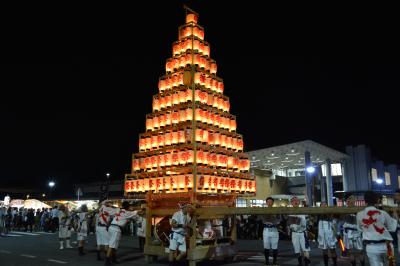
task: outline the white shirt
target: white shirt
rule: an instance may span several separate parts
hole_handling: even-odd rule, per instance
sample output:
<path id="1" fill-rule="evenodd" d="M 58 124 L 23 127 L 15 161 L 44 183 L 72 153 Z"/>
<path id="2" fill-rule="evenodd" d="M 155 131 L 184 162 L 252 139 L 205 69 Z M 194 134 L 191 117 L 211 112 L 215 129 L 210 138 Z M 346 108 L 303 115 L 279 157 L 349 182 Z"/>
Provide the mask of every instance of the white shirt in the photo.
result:
<path id="1" fill-rule="evenodd" d="M 54 218 L 58 217 L 58 214 L 59 210 L 57 209 L 52 209 L 51 213 L 51 217 Z"/>
<path id="2" fill-rule="evenodd" d="M 397 221 L 391 217 L 386 211 L 380 210 L 373 206 L 370 206 L 357 213 L 357 225 L 359 230 L 363 232 L 363 240 L 375 240 L 377 241 L 382 240 L 386 240 L 393 241 L 391 234 L 388 232 L 394 232 L 397 227 Z"/>
<path id="3" fill-rule="evenodd" d="M 183 234 L 186 232 L 185 226 L 190 222 L 191 218 L 188 214 L 186 215 L 183 214 L 182 210 L 179 210 L 173 214 L 172 219 L 176 221 L 178 225 L 182 225 L 181 226 L 176 228 L 172 228 L 172 231 L 175 232 Z"/>
<path id="4" fill-rule="evenodd" d="M 299 223 L 295 223 L 289 224 L 289 228 L 294 232 L 304 232 L 307 228 L 306 215 L 289 215 L 289 219 L 290 221 L 290 217 L 295 218 L 299 218 Z"/>
<path id="5" fill-rule="evenodd" d="M 137 225 L 137 236 L 144 237 L 145 237 L 146 223 L 146 218 L 141 216 L 140 215 L 136 221 Z"/>
<path id="6" fill-rule="evenodd" d="M 120 212 L 120 209 L 116 208 L 108 207 L 104 205 L 102 205 L 99 210 L 96 221 L 97 223 L 95 224 L 109 225 L 111 218 L 111 217 Z"/>
<path id="7" fill-rule="evenodd" d="M 124 209 L 120 209 L 118 213 L 116 213 L 111 223 L 111 224 L 116 225 L 120 227 L 124 227 L 128 221 L 128 220 L 132 219 L 136 219 L 138 218 L 137 211 L 128 211 Z"/>

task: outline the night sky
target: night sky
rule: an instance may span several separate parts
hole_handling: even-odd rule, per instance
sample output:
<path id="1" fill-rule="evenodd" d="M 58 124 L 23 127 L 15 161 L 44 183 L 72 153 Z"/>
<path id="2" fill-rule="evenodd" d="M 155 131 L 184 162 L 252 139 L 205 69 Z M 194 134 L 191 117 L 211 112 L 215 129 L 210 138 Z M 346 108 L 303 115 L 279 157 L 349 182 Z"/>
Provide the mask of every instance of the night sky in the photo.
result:
<path id="1" fill-rule="evenodd" d="M 398 22 L 388 6 L 383 10 L 373 6 L 368 10 L 351 9 L 338 6 L 317 7 L 297 6 L 259 6 L 260 1 L 231 2 L 216 1 L 160 1 L 160 5 L 151 1 L 146 5 L 109 7 L 105 6 L 95 10 L 69 13 L 59 8 L 56 12 L 10 10 L 5 28 L 1 61 L 2 93 L 0 100 L 0 170 L 1 187 L 31 187 L 43 189 L 50 179 L 56 180 L 58 191 L 72 192 L 72 183 L 104 180 L 106 172 L 110 172 L 113 179 L 123 178 L 124 174 L 130 171 L 132 153 L 138 151 L 138 134 L 145 131 L 145 115 L 151 112 L 152 95 L 156 94 L 158 78 L 165 72 L 164 63 L 171 54 L 171 43 L 177 39 L 177 27 L 184 23 L 183 2 L 187 3 L 200 14 L 199 24 L 205 27 L 205 38 L 211 45 L 211 57 L 217 60 L 219 76 L 225 80 L 225 95 L 230 97 L 232 114 L 237 116 L 238 132 L 243 134 L 247 151 L 309 139 L 342 151 L 346 145 L 368 144 L 374 156 L 389 163 L 400 163 L 398 153 L 400 146 L 398 128 L 400 68 L 396 42 Z"/>

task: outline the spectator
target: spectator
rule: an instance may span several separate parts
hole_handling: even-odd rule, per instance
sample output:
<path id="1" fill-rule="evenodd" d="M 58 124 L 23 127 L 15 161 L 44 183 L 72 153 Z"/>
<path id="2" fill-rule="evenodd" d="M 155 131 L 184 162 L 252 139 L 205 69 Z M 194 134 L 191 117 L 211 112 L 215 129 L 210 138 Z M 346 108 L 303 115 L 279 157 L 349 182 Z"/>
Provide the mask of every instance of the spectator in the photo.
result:
<path id="1" fill-rule="evenodd" d="M 26 226 L 25 231 L 29 231 L 27 230 L 29 229 L 31 233 L 33 231 L 34 221 L 35 220 L 34 213 L 33 209 L 29 209 L 27 212 L 26 217 Z"/>

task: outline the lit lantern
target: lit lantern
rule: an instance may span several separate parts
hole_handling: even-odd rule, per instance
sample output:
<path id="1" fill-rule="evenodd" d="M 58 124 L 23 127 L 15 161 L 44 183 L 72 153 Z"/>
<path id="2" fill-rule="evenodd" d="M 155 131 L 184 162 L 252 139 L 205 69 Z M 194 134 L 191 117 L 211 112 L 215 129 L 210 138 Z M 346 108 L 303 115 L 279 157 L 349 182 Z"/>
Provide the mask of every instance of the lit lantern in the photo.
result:
<path id="1" fill-rule="evenodd" d="M 206 71 L 210 71 L 210 69 L 211 63 L 209 58 L 204 57 L 205 61 L 205 67 L 204 67 Z"/>
<path id="2" fill-rule="evenodd" d="M 146 147 L 146 141 L 144 137 L 140 137 L 139 142 L 139 151 L 141 152 L 145 151 Z"/>
<path id="3" fill-rule="evenodd" d="M 199 166 L 200 163 L 200 165 L 204 163 L 204 152 L 202 150 L 198 150 L 196 156 L 196 161 Z"/>
<path id="4" fill-rule="evenodd" d="M 202 142 L 204 143 L 208 143 L 209 139 L 209 132 L 206 130 L 203 131 Z"/>
<path id="5" fill-rule="evenodd" d="M 185 189 L 186 188 L 193 188 L 193 175 L 187 174 L 183 176 Z"/>
<path id="6" fill-rule="evenodd" d="M 196 24 L 198 21 L 198 16 L 192 13 L 190 13 L 186 15 L 186 23 L 192 23 Z"/>
<path id="7" fill-rule="evenodd" d="M 202 29 L 200 29 L 199 34 L 199 38 L 202 40 L 204 40 L 204 30 Z"/>
<path id="8" fill-rule="evenodd" d="M 209 132 L 209 135 L 208 142 L 210 145 L 214 145 L 214 133 Z"/>
<path id="9" fill-rule="evenodd" d="M 163 92 L 165 89 L 165 81 L 162 79 L 160 79 L 158 83 L 159 92 Z"/>
<path id="10" fill-rule="evenodd" d="M 210 80 L 210 89 L 215 92 L 216 92 L 215 86 L 216 80 L 212 78 Z"/>
<path id="11" fill-rule="evenodd" d="M 140 171 L 140 160 L 138 159 L 134 159 L 132 163 L 132 170 L 135 171 Z"/>
<path id="12" fill-rule="evenodd" d="M 238 170 L 240 165 L 240 160 L 238 158 L 234 158 L 233 161 L 233 168 L 234 170 Z"/>
<path id="13" fill-rule="evenodd" d="M 164 117 L 165 121 L 165 125 L 167 126 L 172 124 L 171 120 L 172 118 L 171 119 L 171 114 L 170 113 L 166 113 Z"/>
<path id="14" fill-rule="evenodd" d="M 186 120 L 186 113 L 185 109 L 180 109 L 179 112 L 179 122 L 185 122 Z"/>
<path id="15" fill-rule="evenodd" d="M 165 145 L 164 138 L 164 133 L 160 132 L 157 137 L 158 147 L 163 147 Z"/>
<path id="16" fill-rule="evenodd" d="M 225 102 L 225 111 L 228 112 L 230 111 L 230 104 L 229 99 L 226 99 Z"/>
<path id="17" fill-rule="evenodd" d="M 144 158 L 140 158 L 139 161 L 140 168 L 141 170 L 145 170 L 146 168 L 145 162 Z"/>
<path id="18" fill-rule="evenodd" d="M 185 60 L 185 56 L 183 55 L 184 56 L 180 56 L 179 59 L 179 68 L 181 68 L 185 67 L 186 63 Z"/>
<path id="19" fill-rule="evenodd" d="M 236 125 L 236 120 L 234 119 L 230 119 L 230 130 L 232 131 L 236 131 L 237 123 Z"/>
<path id="20" fill-rule="evenodd" d="M 178 132 L 179 131 L 173 131 L 172 134 L 172 145 L 174 145 L 178 144 L 179 139 Z"/>
<path id="21" fill-rule="evenodd" d="M 226 117 L 224 117 L 224 123 L 223 128 L 229 130 L 230 126 L 230 118 Z"/>
<path id="22" fill-rule="evenodd" d="M 200 77 L 200 85 L 203 85 L 204 87 L 206 80 L 206 76 L 203 74 L 201 74 Z"/>
<path id="23" fill-rule="evenodd" d="M 248 159 L 243 159 L 241 163 L 242 169 L 242 171 L 249 171 L 250 167 L 250 160 Z"/>
<path id="24" fill-rule="evenodd" d="M 169 177 L 169 179 L 170 187 L 171 191 L 176 190 L 178 187 L 178 177 L 176 176 L 173 176 Z"/>
<path id="25" fill-rule="evenodd" d="M 211 87 L 212 78 L 208 76 L 206 77 L 205 86 L 206 88 L 210 89 Z"/>
<path id="26" fill-rule="evenodd" d="M 201 122 L 202 116 L 202 112 L 203 112 L 200 108 L 196 108 L 195 111 L 195 117 L 196 121 L 197 121 Z"/>
<path id="27" fill-rule="evenodd" d="M 200 95 L 200 102 L 204 104 L 207 104 L 208 98 L 208 93 L 206 92 L 201 91 L 199 97 Z"/>
<path id="28" fill-rule="evenodd" d="M 168 59 L 166 63 L 166 67 L 165 68 L 167 73 L 171 72 L 173 69 L 173 61 L 172 59 Z"/>
<path id="29" fill-rule="evenodd" d="M 158 164 L 157 166 L 157 155 L 152 156 L 150 157 L 151 165 L 152 168 L 157 168 Z"/>
<path id="30" fill-rule="evenodd" d="M 185 111 L 186 115 L 186 121 L 191 121 L 193 116 L 193 112 L 191 108 L 187 108 Z"/>
<path id="31" fill-rule="evenodd" d="M 200 65 L 199 63 L 200 68 L 201 68 L 205 69 L 206 67 L 206 61 L 205 57 L 202 57 L 201 55 L 200 60 Z"/>
<path id="32" fill-rule="evenodd" d="M 151 164 L 150 157 L 146 157 L 145 159 L 144 157 L 144 165 L 146 169 L 150 169 L 151 168 Z"/>
<path id="33" fill-rule="evenodd" d="M 203 110 L 201 113 L 201 122 L 206 123 L 207 123 L 209 115 L 208 116 L 209 112 L 207 110 Z"/>
<path id="34" fill-rule="evenodd" d="M 165 108 L 166 106 L 165 97 L 164 96 L 160 96 L 159 101 L 160 110 Z"/>
<path id="35" fill-rule="evenodd" d="M 180 130 L 179 132 L 178 130 L 178 142 L 181 143 L 185 143 L 186 141 L 185 134 L 184 130 Z"/>
<path id="36" fill-rule="evenodd" d="M 168 153 L 164 155 L 165 165 L 167 167 L 172 165 L 172 154 Z"/>
<path id="37" fill-rule="evenodd" d="M 204 42 L 199 42 L 199 52 L 204 55 Z"/>
<path id="38" fill-rule="evenodd" d="M 192 150 L 188 150 L 187 152 L 186 150 L 187 156 L 187 164 L 193 164 L 194 162 L 194 151 Z"/>
<path id="39" fill-rule="evenodd" d="M 152 117 L 148 117 L 146 120 L 146 128 L 149 132 L 149 130 L 153 130 L 153 124 Z"/>
<path id="40" fill-rule="evenodd" d="M 199 53 L 200 47 L 200 41 L 198 39 L 194 39 L 193 42 L 193 50 L 198 51 Z"/>
<path id="41" fill-rule="evenodd" d="M 176 75 L 172 75 L 170 78 L 170 83 L 171 87 L 176 87 L 178 82 L 177 81 L 177 76 Z"/>
<path id="42" fill-rule="evenodd" d="M 204 156 L 203 159 L 203 163 L 204 165 L 208 165 L 209 163 L 208 158 L 209 160 L 209 152 L 205 151 L 203 151 Z"/>
<path id="43" fill-rule="evenodd" d="M 185 66 L 188 65 L 190 65 L 192 62 L 192 57 L 190 53 L 188 53 L 184 55 L 183 54 L 184 58 Z"/>
<path id="44" fill-rule="evenodd" d="M 211 94 L 207 94 L 207 103 L 206 104 L 210 106 L 213 106 L 214 98 L 212 97 L 215 97 Z"/>
<path id="45" fill-rule="evenodd" d="M 215 122 L 215 114 L 212 112 L 210 112 L 209 117 L 208 124 L 213 125 Z"/>
<path id="46" fill-rule="evenodd" d="M 201 90 L 200 89 L 196 89 L 195 92 L 195 102 L 200 102 L 201 98 L 200 99 Z"/>
<path id="47" fill-rule="evenodd" d="M 159 167 L 163 167 L 165 166 L 165 162 L 164 157 L 163 155 L 158 155 L 157 158 L 157 162 Z"/>
<path id="48" fill-rule="evenodd" d="M 175 92 L 172 96 L 172 104 L 174 105 L 178 105 L 179 103 L 179 92 Z"/>
<path id="49" fill-rule="evenodd" d="M 179 91 L 179 103 L 183 103 L 186 102 L 185 91 Z"/>
<path id="50" fill-rule="evenodd" d="M 172 165 L 176 166 L 179 165 L 179 154 L 178 152 L 174 152 L 173 154 L 172 152 Z"/>
<path id="51" fill-rule="evenodd" d="M 172 96 L 169 94 L 168 93 L 165 97 L 165 106 L 167 107 L 171 107 L 172 105 Z"/>
<path id="52" fill-rule="evenodd" d="M 237 138 L 236 137 L 232 137 L 232 146 L 231 144 L 232 150 L 236 151 L 237 149 Z"/>
<path id="53" fill-rule="evenodd" d="M 192 46 L 192 42 L 191 39 L 188 39 L 184 41 L 184 52 L 188 51 L 186 50 L 191 50 Z"/>
<path id="54" fill-rule="evenodd" d="M 210 73 L 212 74 L 216 74 L 217 70 L 217 65 L 215 61 L 212 61 L 210 65 Z"/>
<path id="55" fill-rule="evenodd" d="M 196 72 L 194 76 L 195 85 L 196 84 L 200 84 L 200 80 L 201 74 L 200 72 Z"/>
<path id="56" fill-rule="evenodd" d="M 198 142 L 202 142 L 203 136 L 203 134 L 204 130 L 202 129 L 196 129 L 195 141 Z"/>
<path id="57" fill-rule="evenodd" d="M 161 128 L 165 126 L 165 115 L 159 115 L 159 127 Z"/>
<path id="58" fill-rule="evenodd" d="M 166 132 L 165 135 L 165 145 L 168 146 L 172 144 L 172 133 L 170 132 Z"/>
<path id="59" fill-rule="evenodd" d="M 215 114 L 215 126 L 221 127 L 221 121 L 222 119 L 220 115 L 219 114 Z"/>
<path id="60" fill-rule="evenodd" d="M 158 129 L 159 127 L 159 118 L 160 117 L 156 116 L 154 117 L 153 118 L 153 129 Z"/>
<path id="61" fill-rule="evenodd" d="M 152 149 L 154 149 L 158 148 L 158 136 L 156 135 L 154 135 L 150 138 L 152 139 L 151 144 Z"/>
<path id="62" fill-rule="evenodd" d="M 187 89 L 185 92 L 185 101 L 187 102 L 191 102 L 192 100 L 192 91 L 191 89 Z"/>
<path id="63" fill-rule="evenodd" d="M 206 56 L 210 56 L 210 46 L 207 44 L 205 44 L 204 49 L 203 51 Z"/>
<path id="64" fill-rule="evenodd" d="M 226 146 L 226 135 L 222 134 L 221 133 L 220 138 L 221 147 L 225 148 Z"/>
<path id="65" fill-rule="evenodd" d="M 228 136 L 226 138 L 226 148 L 228 149 L 232 149 L 232 137 Z"/>
<path id="66" fill-rule="evenodd" d="M 230 156 L 228 156 L 228 160 L 227 165 L 228 169 L 232 169 L 233 167 L 234 161 L 234 157 Z"/>
<path id="67" fill-rule="evenodd" d="M 150 136 L 146 136 L 145 139 L 146 146 L 146 150 L 150 150 L 151 148 L 151 137 Z"/>
<path id="68" fill-rule="evenodd" d="M 242 137 L 241 139 L 240 137 L 237 142 L 238 149 L 239 151 L 243 151 L 244 146 L 243 141 Z"/>
<path id="69" fill-rule="evenodd" d="M 213 132 L 213 139 L 214 145 L 218 146 L 218 145 L 222 144 L 220 142 L 220 134 L 219 132 L 215 132 L 214 134 Z"/>
<path id="70" fill-rule="evenodd" d="M 172 119 L 172 124 L 178 124 L 179 122 L 180 117 L 179 115 L 179 111 L 174 111 L 172 114 L 171 121 Z"/>
<path id="71" fill-rule="evenodd" d="M 212 154 L 213 153 L 209 152 L 206 157 L 207 159 L 207 165 L 212 166 Z"/>
<path id="72" fill-rule="evenodd" d="M 183 72 L 181 72 L 177 74 L 177 86 L 180 86 L 184 84 L 184 80 L 183 82 L 184 77 Z"/>
<path id="73" fill-rule="evenodd" d="M 200 28 L 196 26 L 194 26 L 193 29 L 193 35 L 199 38 L 200 38 L 199 35 L 200 35 L 199 30 L 200 32 Z"/>
<path id="74" fill-rule="evenodd" d="M 218 84 L 218 91 L 222 94 L 224 91 L 224 84 L 221 80 Z"/>
<path id="75" fill-rule="evenodd" d="M 207 176 L 201 175 L 200 175 L 197 180 L 197 190 L 199 191 L 203 191 L 208 188 L 208 185 L 206 181 L 207 180 Z"/>
<path id="76" fill-rule="evenodd" d="M 210 160 L 211 158 L 210 163 L 210 165 L 216 167 L 218 162 L 218 159 L 217 154 L 213 153 L 211 153 Z"/>

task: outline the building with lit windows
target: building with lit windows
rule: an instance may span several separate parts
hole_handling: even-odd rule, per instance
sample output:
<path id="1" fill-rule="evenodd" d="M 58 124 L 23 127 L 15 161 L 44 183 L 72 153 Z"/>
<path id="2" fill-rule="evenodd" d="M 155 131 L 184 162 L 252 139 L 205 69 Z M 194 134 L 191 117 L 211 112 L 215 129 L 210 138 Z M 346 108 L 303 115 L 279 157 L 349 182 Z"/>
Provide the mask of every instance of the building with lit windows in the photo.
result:
<path id="1" fill-rule="evenodd" d="M 393 203 L 391 196 L 399 187 L 400 178 L 398 169 L 396 165 L 386 165 L 381 161 L 373 160 L 369 149 L 364 144 L 355 147 L 347 146 L 344 153 L 310 140 L 298 142 L 248 152 L 251 163 L 251 171 L 256 177 L 257 193 L 256 197 L 241 198 L 237 199 L 237 206 L 265 206 L 265 198 L 269 196 L 273 197 L 277 206 L 286 206 L 291 195 L 297 195 L 300 199 L 304 199 L 305 204 L 316 206 L 325 201 L 330 205 L 342 205 L 344 194 L 354 194 L 358 197 L 357 204 L 362 206 L 363 202 L 362 194 L 368 190 L 373 190 L 384 195 L 384 203 L 389 205 Z"/>

